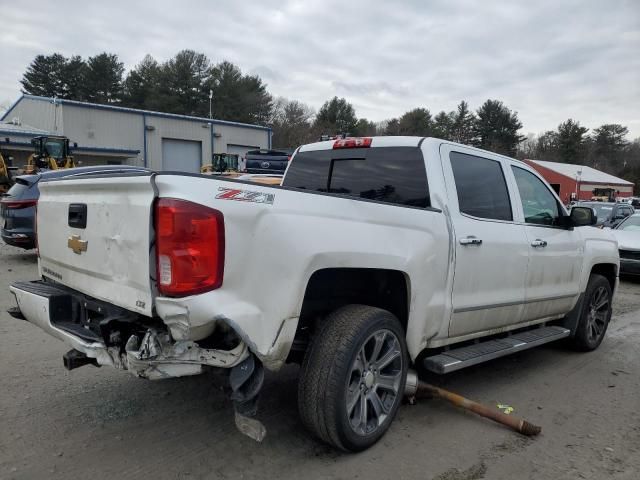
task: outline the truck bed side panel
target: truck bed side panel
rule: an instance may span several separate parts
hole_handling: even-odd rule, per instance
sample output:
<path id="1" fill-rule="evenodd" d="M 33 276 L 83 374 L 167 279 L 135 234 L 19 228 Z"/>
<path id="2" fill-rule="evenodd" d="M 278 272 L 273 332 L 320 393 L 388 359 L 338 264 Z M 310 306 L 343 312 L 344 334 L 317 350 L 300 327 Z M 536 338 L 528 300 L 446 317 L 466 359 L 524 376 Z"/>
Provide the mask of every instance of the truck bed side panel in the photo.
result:
<path id="1" fill-rule="evenodd" d="M 159 174 L 155 179 L 160 197 L 182 198 L 220 210 L 224 213 L 226 244 L 224 282 L 220 289 L 186 299 L 172 299 L 159 297 L 156 301 L 159 315 L 169 322 L 182 323 L 194 340 L 209 335 L 216 319 L 223 319 L 238 329 L 246 336 L 253 350 L 262 356 L 283 361 L 288 345 L 293 339 L 308 280 L 316 270 L 328 268 L 375 268 L 397 270 L 404 273 L 408 283 L 411 305 L 408 342 L 413 357 L 426 345 L 426 339 L 447 330 L 448 318 L 444 309 L 447 300 L 445 280 L 448 274 L 449 237 L 444 214 L 436 210 L 405 207 L 277 188 L 216 180 L 202 177 Z M 243 191 L 235 195 L 224 195 L 229 188 Z M 260 194 L 272 195 L 266 203 Z M 250 197 L 261 201 L 246 201 Z"/>

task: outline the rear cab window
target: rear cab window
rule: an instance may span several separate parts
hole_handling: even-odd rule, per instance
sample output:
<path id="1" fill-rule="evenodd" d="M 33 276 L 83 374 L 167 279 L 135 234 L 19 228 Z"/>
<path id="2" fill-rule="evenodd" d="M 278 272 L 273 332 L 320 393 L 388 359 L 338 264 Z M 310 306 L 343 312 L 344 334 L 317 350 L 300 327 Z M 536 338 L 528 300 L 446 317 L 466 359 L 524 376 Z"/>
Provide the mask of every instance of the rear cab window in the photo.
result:
<path id="1" fill-rule="evenodd" d="M 422 152 L 419 147 L 376 147 L 372 148 L 360 148 L 298 152 L 292 160 L 281 186 L 313 191 L 337 194 L 359 199 L 372 200 L 397 205 L 424 208 L 431 207 L 425 164 Z"/>

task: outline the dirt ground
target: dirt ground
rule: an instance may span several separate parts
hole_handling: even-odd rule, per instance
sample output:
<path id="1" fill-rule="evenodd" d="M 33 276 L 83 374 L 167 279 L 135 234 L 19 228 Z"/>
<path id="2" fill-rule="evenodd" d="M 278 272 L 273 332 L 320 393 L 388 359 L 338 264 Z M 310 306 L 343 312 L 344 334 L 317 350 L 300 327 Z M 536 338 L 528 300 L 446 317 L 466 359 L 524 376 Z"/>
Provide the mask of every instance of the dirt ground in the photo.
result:
<path id="1" fill-rule="evenodd" d="M 296 403 L 296 366 L 287 367 L 281 375 L 268 375 L 259 416 L 269 431 L 262 445 L 240 435 L 234 427 L 231 402 L 223 394 L 219 377 L 211 375 L 153 382 L 134 378 L 122 371 L 88 366 L 69 372 L 62 367 L 62 356 L 67 347 L 30 324 L 12 319 L 5 311 L 15 303 L 7 288 L 11 281 L 36 278 L 36 255 L 1 245 L 0 254 L 0 479 L 101 478 L 169 479 L 230 478 L 323 479 L 327 478 L 468 480 L 475 479 L 640 479 L 640 283 L 622 281 L 615 303 L 614 316 L 604 343 L 595 353 L 579 354 L 554 345 L 525 352 L 436 379 L 440 385 L 490 405 L 509 404 L 516 414 L 544 427 L 540 437 L 529 439 L 436 400 L 424 400 L 414 406 L 404 405 L 390 431 L 375 447 L 358 455 L 341 454 L 307 436 L 298 418 Z"/>

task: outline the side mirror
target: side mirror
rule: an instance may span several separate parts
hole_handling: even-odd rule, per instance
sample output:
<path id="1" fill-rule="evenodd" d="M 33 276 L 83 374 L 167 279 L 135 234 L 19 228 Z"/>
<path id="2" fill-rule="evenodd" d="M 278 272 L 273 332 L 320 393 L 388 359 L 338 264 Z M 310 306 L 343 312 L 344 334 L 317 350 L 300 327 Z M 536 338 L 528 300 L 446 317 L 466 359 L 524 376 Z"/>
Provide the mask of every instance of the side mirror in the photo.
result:
<path id="1" fill-rule="evenodd" d="M 597 216 L 593 208 L 588 207 L 584 207 L 576 206 L 571 209 L 570 216 L 573 226 L 591 226 L 597 224 Z"/>

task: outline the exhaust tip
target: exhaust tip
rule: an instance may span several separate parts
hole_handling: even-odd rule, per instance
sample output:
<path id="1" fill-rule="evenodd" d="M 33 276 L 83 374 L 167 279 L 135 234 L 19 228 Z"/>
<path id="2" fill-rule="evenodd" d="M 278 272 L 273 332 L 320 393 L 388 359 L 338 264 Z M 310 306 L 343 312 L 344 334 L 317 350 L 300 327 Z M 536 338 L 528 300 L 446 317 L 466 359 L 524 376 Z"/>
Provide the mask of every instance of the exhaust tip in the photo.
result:
<path id="1" fill-rule="evenodd" d="M 404 395 L 407 397 L 413 397 L 417 394 L 418 386 L 419 379 L 416 371 L 412 369 L 408 370 L 406 379 Z"/>

